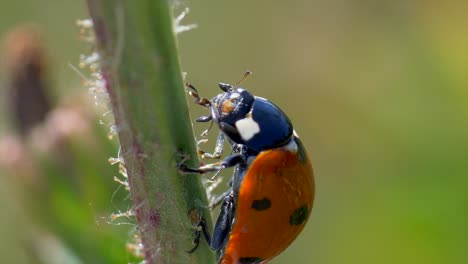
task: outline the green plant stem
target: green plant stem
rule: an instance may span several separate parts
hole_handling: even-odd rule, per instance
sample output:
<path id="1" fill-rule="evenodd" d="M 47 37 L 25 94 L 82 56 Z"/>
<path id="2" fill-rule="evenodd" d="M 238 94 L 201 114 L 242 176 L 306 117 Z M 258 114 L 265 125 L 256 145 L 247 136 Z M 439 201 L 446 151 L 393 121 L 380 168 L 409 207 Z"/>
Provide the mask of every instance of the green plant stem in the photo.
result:
<path id="1" fill-rule="evenodd" d="M 141 235 L 147 263 L 214 263 L 214 255 L 203 242 L 194 254 L 186 253 L 192 246 L 193 224 L 188 215 L 194 210 L 210 221 L 210 215 L 206 207 L 206 195 L 199 178 L 194 175 L 183 175 L 178 172 L 176 165 L 183 155 L 189 158 L 186 162 L 191 166 L 197 166 L 196 151 L 184 90 L 173 27 L 172 9 L 168 0 L 137 0 L 131 1 L 117 0 L 88 0 L 88 6 L 93 21 L 99 53 L 101 57 L 102 71 L 109 97 L 121 146 L 121 152 L 127 170 L 133 208 Z"/>

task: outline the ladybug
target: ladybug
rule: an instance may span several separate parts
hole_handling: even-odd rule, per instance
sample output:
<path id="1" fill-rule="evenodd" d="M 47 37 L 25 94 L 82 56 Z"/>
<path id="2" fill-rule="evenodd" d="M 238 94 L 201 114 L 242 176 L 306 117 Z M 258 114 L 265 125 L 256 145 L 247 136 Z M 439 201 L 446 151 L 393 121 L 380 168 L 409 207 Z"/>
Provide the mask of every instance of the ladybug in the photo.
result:
<path id="1" fill-rule="evenodd" d="M 178 165 L 183 172 L 194 173 L 218 172 L 229 167 L 234 167 L 234 173 L 230 182 L 230 189 L 215 200 L 213 206 L 223 202 L 211 237 L 203 218 L 198 222 L 194 248 L 188 252 L 193 253 L 199 245 L 201 233 L 210 247 L 217 252 L 218 264 L 244 264 L 265 263 L 282 252 L 295 240 L 306 224 L 313 206 L 315 187 L 312 165 L 301 141 L 293 128 L 291 121 L 281 109 L 268 100 L 254 95 L 244 88 L 238 86 L 251 72 L 247 72 L 242 80 L 234 86 L 226 83 L 218 83 L 222 92 L 210 100 L 201 98 L 193 85 L 187 84 L 190 93 L 195 99 L 195 103 L 210 109 L 210 115 L 200 117 L 195 121 L 202 122 L 213 121 L 220 129 L 214 153 L 199 152 L 205 158 L 220 158 L 225 139 L 232 148 L 232 154 L 220 161 L 197 168 L 189 168 L 184 165 Z"/>

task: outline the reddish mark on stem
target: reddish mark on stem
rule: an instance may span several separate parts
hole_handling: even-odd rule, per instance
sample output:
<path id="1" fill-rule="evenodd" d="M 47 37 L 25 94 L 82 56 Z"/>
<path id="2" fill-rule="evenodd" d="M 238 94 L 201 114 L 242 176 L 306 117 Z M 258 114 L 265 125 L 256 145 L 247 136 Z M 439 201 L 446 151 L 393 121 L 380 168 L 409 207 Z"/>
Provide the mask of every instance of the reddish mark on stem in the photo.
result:
<path id="1" fill-rule="evenodd" d="M 98 41 L 98 44 L 102 47 L 100 48 L 105 48 L 108 42 L 108 32 L 106 29 L 105 24 L 102 18 L 97 17 L 93 17 L 93 25 L 95 33 L 95 35 Z"/>
<path id="2" fill-rule="evenodd" d="M 148 219 L 149 220 L 148 222 L 153 228 L 157 228 L 159 227 L 161 222 L 161 218 L 159 213 L 156 209 L 152 209 L 150 213 Z"/>

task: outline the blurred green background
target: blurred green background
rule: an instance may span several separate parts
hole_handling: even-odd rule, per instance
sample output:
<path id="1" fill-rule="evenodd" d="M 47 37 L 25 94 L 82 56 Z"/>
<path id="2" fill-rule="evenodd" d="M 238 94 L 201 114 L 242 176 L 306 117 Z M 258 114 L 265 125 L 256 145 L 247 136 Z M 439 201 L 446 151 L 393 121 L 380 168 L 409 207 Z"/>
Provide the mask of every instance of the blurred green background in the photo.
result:
<path id="1" fill-rule="evenodd" d="M 468 263 L 468 21 L 466 1 L 364 1 L 348 0 L 282 1 L 188 1 L 177 4 L 177 14 L 187 6 L 191 9 L 183 24 L 197 24 L 198 28 L 178 36 L 183 70 L 188 73 L 187 80 L 196 85 L 203 96 L 210 97 L 218 93 L 217 82 L 236 82 L 247 68 L 255 73 L 243 85 L 254 93 L 272 100 L 288 113 L 311 156 L 316 174 L 316 202 L 309 224 L 293 245 L 270 263 Z M 133 225 L 108 224 L 110 214 L 128 208 L 127 193 L 112 179 L 118 172 L 105 161 L 117 153 L 117 147 L 105 138 L 109 125 L 98 125 L 103 110 L 93 115 L 94 108 L 91 102 L 84 111 L 90 132 L 67 137 L 66 144 L 59 149 L 68 157 L 57 162 L 53 154 L 37 151 L 28 143 L 23 146 L 33 157 L 46 163 L 40 170 L 63 177 L 35 179 L 25 179 L 6 169 L 0 169 L 0 263 L 38 263 L 26 250 L 38 243 L 29 230 L 35 230 L 42 241 L 55 232 L 66 235 L 58 239 L 71 251 L 77 248 L 77 253 L 64 256 L 70 263 L 81 257 L 83 263 L 128 262 L 133 260 L 125 247 L 131 236 Z M 84 1 L 23 1 L 1 3 L 0 33 L 2 37 L 19 24 L 32 21 L 41 29 L 48 60 L 47 77 L 54 102 L 73 101 L 87 93 L 82 78 L 67 65 L 78 64 L 79 55 L 90 51 L 88 45 L 80 40 L 75 20 L 88 17 Z M 16 137 L 8 110 L 8 76 L 3 54 L 0 76 L 1 94 L 0 138 Z M 100 240 L 86 241 L 87 231 L 110 242 L 100 245 Z M 27 200 L 35 191 L 46 193 L 44 200 Z M 197 134 L 203 129 L 203 125 L 194 125 Z M 194 117 L 204 113 L 193 107 Z M 75 219 L 82 226 L 74 226 Z M 0 154 L 11 156 L 9 151 Z M 81 253 L 90 255 L 83 259 Z"/>

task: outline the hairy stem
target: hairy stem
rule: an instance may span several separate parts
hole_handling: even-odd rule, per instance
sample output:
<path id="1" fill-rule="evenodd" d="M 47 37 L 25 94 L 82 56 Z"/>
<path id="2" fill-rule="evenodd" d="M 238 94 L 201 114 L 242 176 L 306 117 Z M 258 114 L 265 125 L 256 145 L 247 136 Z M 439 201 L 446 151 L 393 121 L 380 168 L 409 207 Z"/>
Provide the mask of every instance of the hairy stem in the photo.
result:
<path id="1" fill-rule="evenodd" d="M 192 246 L 193 225 L 197 217 L 190 219 L 189 214 L 203 216 L 209 220 L 209 213 L 206 208 L 206 196 L 199 177 L 192 175 L 181 175 L 175 165 L 183 158 L 188 158 L 187 164 L 197 167 L 196 151 L 184 90 L 173 27 L 172 8 L 167 0 L 137 0 L 133 1 L 117 0 L 88 0 L 89 9 L 93 22 L 99 51 L 102 61 L 102 72 L 109 95 L 130 185 L 131 198 L 144 245 L 146 263 L 214 263 L 214 255 L 203 242 L 194 254 L 186 253 Z"/>

